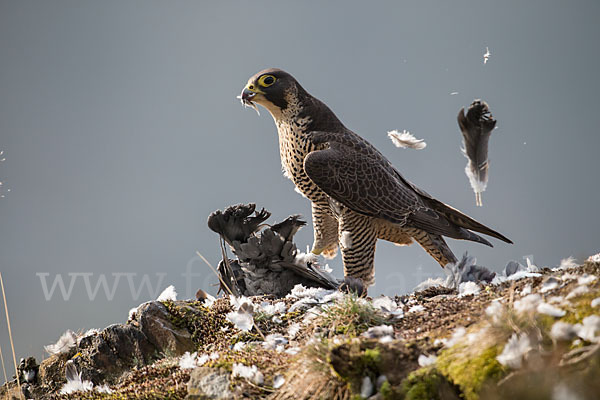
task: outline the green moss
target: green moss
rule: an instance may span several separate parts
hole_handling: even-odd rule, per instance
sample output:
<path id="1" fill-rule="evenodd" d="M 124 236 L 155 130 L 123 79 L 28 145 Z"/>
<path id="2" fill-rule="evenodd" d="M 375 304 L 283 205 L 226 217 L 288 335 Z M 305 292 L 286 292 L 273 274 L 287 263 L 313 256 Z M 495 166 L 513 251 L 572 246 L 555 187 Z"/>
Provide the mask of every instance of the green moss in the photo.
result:
<path id="1" fill-rule="evenodd" d="M 577 323 L 581 323 L 584 318 L 591 315 L 598 313 L 598 308 L 593 308 L 591 305 L 591 301 L 596 298 L 600 296 L 600 290 L 596 289 L 591 289 L 593 290 L 589 292 L 576 297 L 570 300 L 572 304 L 572 307 L 569 307 L 568 313 L 563 317 L 559 320 L 561 321 L 573 324 Z"/>
<path id="2" fill-rule="evenodd" d="M 428 367 L 412 372 L 402 383 L 400 389 L 400 393 L 394 392 L 390 386 L 391 394 L 387 398 L 384 394 L 384 399 L 392 399 L 396 398 L 408 400 L 431 400 L 445 398 L 443 399 L 458 397 L 452 387 L 444 376 L 437 370 L 433 368 Z"/>
<path id="3" fill-rule="evenodd" d="M 371 343 L 367 348 L 365 343 L 361 343 L 357 341 L 353 341 L 335 347 L 330 350 L 328 357 L 328 362 L 336 376 L 347 383 L 352 393 L 359 393 L 364 377 L 368 376 L 374 383 L 380 374 L 381 354 L 379 349 Z"/>
<path id="4" fill-rule="evenodd" d="M 390 381 L 385 381 L 380 388 L 379 392 L 383 398 L 385 400 L 390 400 L 399 399 L 400 395 L 389 382 Z"/>
<path id="5" fill-rule="evenodd" d="M 457 345 L 449 349 L 442 351 L 438 357 L 437 361 L 437 365 L 441 373 L 451 382 L 460 387 L 461 390 L 467 400 L 475 400 L 479 398 L 478 394 L 486 381 L 491 380 L 499 380 L 505 373 L 505 368 L 495 359 L 499 352 L 499 346 L 491 346 L 479 352 L 472 356 L 469 356 L 469 349 L 464 345 Z"/>
<path id="6" fill-rule="evenodd" d="M 203 303 L 198 301 L 188 302 L 181 302 L 165 301 L 161 303 L 168 309 L 170 321 L 177 327 L 188 330 L 192 336 L 192 340 L 200 347 L 216 341 L 223 336 L 222 328 L 229 325 L 222 314 L 215 310 L 205 307 Z"/>

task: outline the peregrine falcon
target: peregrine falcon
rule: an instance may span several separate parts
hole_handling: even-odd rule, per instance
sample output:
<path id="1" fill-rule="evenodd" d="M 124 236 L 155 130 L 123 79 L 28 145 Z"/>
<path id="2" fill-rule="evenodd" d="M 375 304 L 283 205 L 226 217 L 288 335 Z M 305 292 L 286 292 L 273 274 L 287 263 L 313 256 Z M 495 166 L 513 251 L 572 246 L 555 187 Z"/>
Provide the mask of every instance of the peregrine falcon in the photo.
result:
<path id="1" fill-rule="evenodd" d="M 251 77 L 239 97 L 243 104 L 255 108 L 258 103 L 270 112 L 277 127 L 281 160 L 284 175 L 293 181 L 298 191 L 311 201 L 314 232 L 312 252 L 333 259 L 339 246 L 342 254 L 345 276 L 361 279 L 368 285 L 374 284 L 374 257 L 377 238 L 400 245 L 410 245 L 413 240 L 420 244 L 442 267 L 457 260 L 442 236 L 492 245 L 487 240 L 471 231 L 479 232 L 512 244 L 509 239 L 453 208 L 437 200 L 405 179 L 387 159 L 370 143 L 347 128 L 325 104 L 311 95 L 289 74 L 279 69 L 266 69 Z"/>

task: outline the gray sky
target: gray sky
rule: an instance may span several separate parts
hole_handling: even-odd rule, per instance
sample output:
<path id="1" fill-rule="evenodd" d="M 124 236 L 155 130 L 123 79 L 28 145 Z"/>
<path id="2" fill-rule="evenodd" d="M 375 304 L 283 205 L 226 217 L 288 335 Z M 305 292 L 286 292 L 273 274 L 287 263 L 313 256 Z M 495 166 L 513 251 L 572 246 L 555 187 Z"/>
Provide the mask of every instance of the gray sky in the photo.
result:
<path id="1" fill-rule="evenodd" d="M 595 116 L 599 107 L 598 50 L 600 4 L 596 1 L 436 1 L 389 2 L 177 1 L 0 1 L 0 148 L 7 160 L 0 164 L 0 181 L 12 191 L 0 200 L 0 266 L 5 282 L 18 357 L 43 355 L 42 348 L 68 329 L 98 328 L 126 320 L 128 309 L 153 297 L 146 286 L 133 298 L 145 274 L 153 287 L 174 284 L 182 297 L 191 296 L 199 286 L 214 293 L 212 272 L 194 256 L 197 249 L 215 265 L 221 257 L 217 237 L 205 227 L 209 212 L 239 202 L 254 202 L 272 212 L 276 222 L 295 212 L 310 216 L 309 204 L 281 174 L 275 125 L 266 111 L 259 117 L 234 99 L 250 76 L 265 67 L 280 67 L 293 74 L 310 93 L 327 103 L 347 126 L 377 146 L 407 178 L 428 192 L 510 237 L 514 246 L 493 240 L 494 248 L 450 240 L 450 246 L 458 256 L 467 250 L 482 264 L 499 270 L 510 260 L 532 255 L 537 265 L 555 265 L 571 254 L 580 260 L 599 251 L 597 202 L 600 197 L 597 154 L 600 143 Z M 475 207 L 474 195 L 465 176 L 456 113 L 475 98 L 485 99 L 499 122 L 490 142 L 490 180 L 481 208 Z M 417 246 L 402 249 L 380 241 L 376 255 L 376 283 L 370 294 L 407 292 L 426 277 L 443 274 L 436 262 Z M 390 129 L 407 129 L 429 144 L 423 151 L 395 149 L 385 133 Z M 85 285 L 86 276 L 92 290 L 103 275 L 110 286 L 119 278 L 111 301 L 101 288 L 92 302 Z M 49 289 L 58 275 L 68 288 L 73 277 L 73 290 L 65 301 L 58 286 L 47 301 L 42 283 L 45 278 Z M 301 249 L 312 242 L 311 226 L 296 235 Z M 6 326 L 1 320 L 0 341 L 5 357 L 10 354 Z M 338 277 L 342 275 L 340 257 L 329 263 Z M 487 66 L 481 61 L 487 45 L 492 54 Z M 183 278 L 188 267 L 200 277 Z"/>

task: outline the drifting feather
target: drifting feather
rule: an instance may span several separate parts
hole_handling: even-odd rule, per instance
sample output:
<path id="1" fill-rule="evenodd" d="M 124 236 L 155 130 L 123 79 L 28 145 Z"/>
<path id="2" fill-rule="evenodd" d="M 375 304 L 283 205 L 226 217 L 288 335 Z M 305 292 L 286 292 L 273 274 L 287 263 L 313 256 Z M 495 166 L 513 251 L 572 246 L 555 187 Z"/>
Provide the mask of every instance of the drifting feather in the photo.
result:
<path id="1" fill-rule="evenodd" d="M 491 54 L 488 47 L 486 45 L 486 51 L 483 55 L 483 60 L 484 64 L 487 64 L 488 61 L 491 55 Z"/>
<path id="2" fill-rule="evenodd" d="M 475 193 L 477 206 L 482 206 L 481 193 L 486 190 L 488 179 L 488 170 L 489 166 L 488 155 L 488 144 L 491 133 L 495 126 L 497 121 L 492 117 L 486 102 L 477 99 L 470 105 L 465 115 L 464 107 L 460 109 L 457 119 L 463 138 L 463 146 L 462 151 L 468 161 L 465 172 Z"/>
<path id="3" fill-rule="evenodd" d="M 422 139 L 418 139 L 414 137 L 411 133 L 405 130 L 399 133 L 396 129 L 391 131 L 388 131 L 388 135 L 396 147 L 405 148 L 410 148 L 418 150 L 424 149 L 426 146 L 426 142 Z"/>
<path id="4" fill-rule="evenodd" d="M 64 353 L 68 352 L 72 348 L 77 345 L 77 337 L 75 333 L 71 330 L 67 330 L 59 339 L 55 344 L 48 345 L 44 347 L 47 352 L 52 355 Z"/>

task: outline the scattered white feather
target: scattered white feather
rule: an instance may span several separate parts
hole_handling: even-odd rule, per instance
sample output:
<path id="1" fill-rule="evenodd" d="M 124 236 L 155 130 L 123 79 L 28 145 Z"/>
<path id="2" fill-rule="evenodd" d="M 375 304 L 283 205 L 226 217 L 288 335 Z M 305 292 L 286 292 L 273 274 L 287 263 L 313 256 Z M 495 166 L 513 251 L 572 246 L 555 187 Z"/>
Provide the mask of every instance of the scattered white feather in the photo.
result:
<path id="1" fill-rule="evenodd" d="M 286 306 L 284 302 L 277 302 L 273 304 L 266 302 L 262 302 L 258 307 L 258 311 L 259 311 L 267 315 L 267 316 L 271 316 L 277 314 L 282 314 L 286 312 Z"/>
<path id="2" fill-rule="evenodd" d="M 513 334 L 505 346 L 501 354 L 496 357 L 499 363 L 512 369 L 517 369 L 521 367 L 524 356 L 532 349 L 529 337 L 525 334 L 520 335 Z"/>
<path id="3" fill-rule="evenodd" d="M 318 262 L 319 256 L 311 252 L 303 253 L 305 252 L 298 252 L 295 257 L 294 262 L 297 265 L 301 266 L 305 266 L 309 263 L 314 264 L 318 264 Z"/>
<path id="4" fill-rule="evenodd" d="M 239 377 L 250 380 L 252 382 L 258 385 L 262 385 L 264 382 L 264 377 L 261 371 L 259 371 L 255 364 L 249 367 L 239 363 L 234 363 L 232 369 L 232 377 Z"/>
<path id="5" fill-rule="evenodd" d="M 361 336 L 368 338 L 374 339 L 379 338 L 386 336 L 393 336 L 394 334 L 394 329 L 392 326 L 386 325 L 381 325 L 377 326 L 371 327 L 365 332 L 363 332 Z"/>
<path id="6" fill-rule="evenodd" d="M 586 274 L 584 275 L 579 277 L 578 280 L 578 284 L 581 285 L 586 285 L 590 284 L 594 282 L 598 279 L 597 277 L 593 275 Z"/>
<path id="7" fill-rule="evenodd" d="M 449 339 L 442 339 L 442 341 L 446 347 L 451 347 L 458 343 L 458 342 L 462 340 L 466 333 L 466 328 L 464 327 L 460 327 L 456 328 L 452 335 Z"/>
<path id="8" fill-rule="evenodd" d="M 368 376 L 365 376 L 362 381 L 360 394 L 362 398 L 368 398 L 372 395 L 374 390 L 374 386 L 371 380 Z"/>
<path id="9" fill-rule="evenodd" d="M 528 257 L 526 257 L 527 269 L 527 271 L 532 272 L 536 272 L 540 271 L 540 268 L 532 262 L 534 261 Z"/>
<path id="10" fill-rule="evenodd" d="M 55 344 L 47 345 L 43 347 L 48 353 L 52 355 L 64 353 L 68 352 L 72 348 L 76 346 L 77 342 L 77 335 L 70 329 L 65 332 L 61 336 Z"/>
<path id="11" fill-rule="evenodd" d="M 283 346 L 287 344 L 288 340 L 280 334 L 276 333 L 277 334 L 270 334 L 266 336 L 265 340 L 262 344 L 264 348 L 271 350 L 279 349 L 283 350 Z"/>
<path id="12" fill-rule="evenodd" d="M 599 306 L 600 304 L 600 297 L 596 298 L 591 301 L 591 307 L 594 308 Z"/>
<path id="13" fill-rule="evenodd" d="M 459 293 L 458 297 L 461 297 L 478 294 L 481 290 L 479 286 L 476 282 L 469 281 L 467 282 L 463 282 L 459 284 Z"/>
<path id="14" fill-rule="evenodd" d="M 542 301 L 541 295 L 537 294 L 531 294 L 524 297 L 514 302 L 513 306 L 516 312 L 520 314 L 530 313 L 534 312 Z"/>
<path id="15" fill-rule="evenodd" d="M 589 288 L 587 286 L 583 285 L 579 286 L 578 286 L 569 293 L 566 297 L 567 300 L 577 297 L 589 292 Z"/>
<path id="16" fill-rule="evenodd" d="M 388 135 L 396 147 L 405 148 L 410 148 L 420 150 L 425 148 L 427 144 L 423 139 L 418 139 L 413 136 L 409 131 L 403 130 L 401 133 L 396 130 L 391 130 L 393 131 L 388 131 Z"/>
<path id="17" fill-rule="evenodd" d="M 387 296 L 382 295 L 372 300 L 372 304 L 373 308 L 382 312 L 385 314 L 388 314 L 395 318 L 403 318 L 404 313 L 401 305 L 400 308 L 394 300 Z"/>
<path id="18" fill-rule="evenodd" d="M 93 383 L 90 381 L 81 379 L 81 372 L 77 370 L 76 366 L 72 360 L 68 360 L 66 364 L 66 375 L 67 383 L 60 389 L 60 394 L 71 394 L 77 392 L 85 392 L 89 391 L 93 389 Z"/>
<path id="19" fill-rule="evenodd" d="M 381 343 L 383 344 L 392 342 L 395 339 L 390 335 L 386 335 L 384 336 L 383 336 L 378 339 L 379 343 Z"/>
<path id="20" fill-rule="evenodd" d="M 79 345 L 81 341 L 82 340 L 88 337 L 97 335 L 98 333 L 99 335 L 99 330 L 93 328 L 86 331 L 86 332 L 78 336 L 77 341 L 77 345 Z"/>
<path id="21" fill-rule="evenodd" d="M 203 354 L 198 357 L 197 356 L 196 364 L 199 366 L 201 366 L 205 364 L 210 360 L 210 356 L 206 354 Z"/>
<path id="22" fill-rule="evenodd" d="M 244 342 L 238 342 L 233 346 L 233 350 L 236 351 L 241 351 L 248 345 Z"/>
<path id="23" fill-rule="evenodd" d="M 85 392 L 93 390 L 93 382 L 86 380 L 69 380 L 61 389 L 59 394 L 71 394 L 77 392 Z"/>
<path id="24" fill-rule="evenodd" d="M 341 247 L 345 250 L 353 248 L 352 247 L 353 242 L 352 239 L 351 232 L 347 231 L 343 231 L 340 236 L 340 243 Z"/>
<path id="25" fill-rule="evenodd" d="M 426 280 L 418 284 L 414 289 L 415 292 L 422 291 L 427 289 L 431 287 L 442 286 L 444 286 L 445 280 L 444 278 L 440 277 L 434 279 L 433 278 L 429 278 Z"/>
<path id="26" fill-rule="evenodd" d="M 450 93 L 451 96 L 459 94 L 459 92 L 455 91 Z"/>
<path id="27" fill-rule="evenodd" d="M 552 277 L 549 277 L 542 285 L 541 290 L 540 288 L 540 293 L 545 293 L 549 291 L 553 290 L 558 287 L 559 287 L 559 282 L 556 278 Z"/>
<path id="28" fill-rule="evenodd" d="M 284 351 L 286 354 L 295 355 L 299 353 L 300 352 L 300 348 L 298 347 L 290 347 Z"/>
<path id="29" fill-rule="evenodd" d="M 503 316 L 505 312 L 505 307 L 497 300 L 495 300 L 491 302 L 491 304 L 486 308 L 485 312 L 487 316 L 491 318 L 492 322 L 492 323 L 497 324 L 501 321 Z"/>
<path id="30" fill-rule="evenodd" d="M 425 309 L 423 305 L 413 305 L 408 311 L 408 313 L 414 313 L 424 311 Z"/>
<path id="31" fill-rule="evenodd" d="M 285 298 L 291 298 L 302 299 L 306 298 L 319 302 L 326 296 L 334 293 L 334 290 L 330 290 L 322 288 L 307 288 L 300 284 L 296 284 L 292 290 Z"/>
<path id="32" fill-rule="evenodd" d="M 427 355 L 421 354 L 418 358 L 418 363 L 420 367 L 425 367 L 433 365 L 436 362 L 437 358 L 435 355 Z"/>
<path id="33" fill-rule="evenodd" d="M 582 324 L 576 324 L 575 327 L 577 333 L 580 338 L 589 342 L 600 342 L 600 316 L 596 315 L 592 315 L 583 319 Z"/>
<path id="34" fill-rule="evenodd" d="M 110 394 L 114 393 L 113 392 L 107 384 L 103 384 L 103 385 L 95 387 L 95 391 L 99 393 Z"/>
<path id="35" fill-rule="evenodd" d="M 588 257 L 587 261 L 589 262 L 600 263 L 600 253 L 593 255 L 589 257 Z"/>
<path id="36" fill-rule="evenodd" d="M 170 285 L 165 289 L 163 291 L 159 296 L 156 301 L 168 301 L 168 300 L 172 301 L 176 301 L 177 299 L 177 293 L 174 286 Z"/>
<path id="37" fill-rule="evenodd" d="M 197 365 L 197 352 L 191 353 L 190 355 L 190 352 L 186 352 L 180 357 L 179 364 L 180 369 L 192 369 L 196 367 Z"/>
<path id="38" fill-rule="evenodd" d="M 525 296 L 531 294 L 532 290 L 532 286 L 529 284 L 528 284 L 521 290 L 520 294 L 521 296 Z"/>
<path id="39" fill-rule="evenodd" d="M 574 268 L 580 266 L 576 263 L 576 259 L 573 257 L 571 256 L 565 259 L 562 259 L 558 268 L 559 269 L 567 269 Z"/>
<path id="40" fill-rule="evenodd" d="M 574 339 L 577 335 L 577 329 L 575 329 L 574 325 L 565 322 L 559 321 L 554 323 L 551 329 L 550 334 L 551 338 L 558 341 L 570 341 Z"/>
<path id="41" fill-rule="evenodd" d="M 278 389 L 283 386 L 283 385 L 285 382 L 285 378 L 280 374 L 279 374 L 275 376 L 273 380 L 273 387 L 274 389 Z"/>
<path id="42" fill-rule="evenodd" d="M 234 310 L 238 310 L 243 304 L 252 304 L 252 300 L 244 296 L 236 297 L 237 296 L 230 295 L 229 297 L 231 306 L 232 306 Z"/>
<path id="43" fill-rule="evenodd" d="M 237 311 L 233 311 L 227 314 L 226 318 L 229 322 L 233 323 L 236 328 L 242 331 L 250 331 L 254 325 L 253 314 L 253 307 L 247 303 L 244 303 Z"/>
<path id="44" fill-rule="evenodd" d="M 287 331 L 288 335 L 290 338 L 291 339 L 295 338 L 299 331 L 300 331 L 301 327 L 300 323 L 294 323 L 289 326 Z"/>
<path id="45" fill-rule="evenodd" d="M 522 270 L 524 271 L 519 271 L 509 276 L 506 280 L 511 281 L 515 281 L 526 278 L 534 277 L 538 277 L 543 276 L 539 273 L 533 272 Z"/>
<path id="46" fill-rule="evenodd" d="M 537 312 L 542 314 L 549 315 L 555 317 L 561 317 L 565 315 L 566 313 L 565 311 L 559 308 L 544 302 L 541 302 L 537 307 Z"/>

